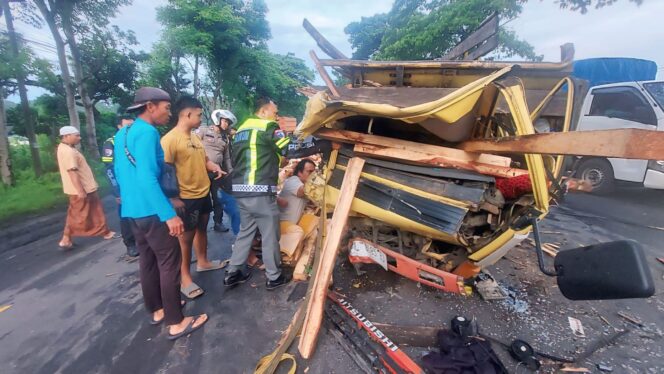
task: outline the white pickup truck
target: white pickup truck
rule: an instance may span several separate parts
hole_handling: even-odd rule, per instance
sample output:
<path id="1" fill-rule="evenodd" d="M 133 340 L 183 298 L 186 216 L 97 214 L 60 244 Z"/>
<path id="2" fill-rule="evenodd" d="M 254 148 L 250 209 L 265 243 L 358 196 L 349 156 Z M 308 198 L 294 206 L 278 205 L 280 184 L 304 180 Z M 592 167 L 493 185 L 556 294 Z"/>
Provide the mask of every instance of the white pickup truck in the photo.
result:
<path id="1" fill-rule="evenodd" d="M 664 131 L 664 81 L 643 81 L 641 82 L 625 82 L 595 86 L 590 89 L 583 103 L 577 126 L 576 131 L 602 130 L 628 128 Z M 584 157 L 576 160 L 574 169 L 576 177 L 588 180 L 592 183 L 594 191 L 598 193 L 607 193 L 613 189 L 615 181 L 625 181 L 638 183 L 647 188 L 664 189 L 664 160 L 637 160 L 612 158 Z"/>

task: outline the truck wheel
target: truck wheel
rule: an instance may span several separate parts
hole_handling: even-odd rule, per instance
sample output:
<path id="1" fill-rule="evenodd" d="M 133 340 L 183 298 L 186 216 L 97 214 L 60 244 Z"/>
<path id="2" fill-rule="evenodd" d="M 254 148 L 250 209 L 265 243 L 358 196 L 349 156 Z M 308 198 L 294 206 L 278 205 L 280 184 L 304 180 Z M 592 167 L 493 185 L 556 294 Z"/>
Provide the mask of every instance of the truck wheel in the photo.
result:
<path id="1" fill-rule="evenodd" d="M 604 194 L 612 192 L 614 188 L 614 173 L 611 165 L 607 160 L 601 159 L 589 159 L 581 162 L 578 167 L 576 175 L 581 179 L 589 181 L 593 188 L 593 192 L 599 194 Z"/>

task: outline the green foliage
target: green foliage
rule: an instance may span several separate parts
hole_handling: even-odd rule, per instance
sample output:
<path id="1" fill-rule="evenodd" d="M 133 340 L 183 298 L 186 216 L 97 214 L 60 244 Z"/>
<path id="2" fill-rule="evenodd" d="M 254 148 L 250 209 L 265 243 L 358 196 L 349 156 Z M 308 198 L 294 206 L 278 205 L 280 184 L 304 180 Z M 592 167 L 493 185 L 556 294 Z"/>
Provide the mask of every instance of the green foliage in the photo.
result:
<path id="1" fill-rule="evenodd" d="M 345 31 L 349 36 L 355 51 L 353 58 L 371 58 L 387 60 L 412 60 L 431 59 L 440 57 L 477 29 L 481 22 L 494 12 L 498 12 L 503 23 L 515 18 L 519 15 L 526 0 L 396 0 L 388 14 L 378 14 L 347 25 Z M 514 33 L 501 26 L 498 52 L 501 57 L 519 56 L 531 60 L 541 59 L 527 42 L 518 39 Z"/>
<path id="2" fill-rule="evenodd" d="M 89 35 L 84 35 L 80 40 L 79 45 L 88 93 L 93 103 L 110 100 L 122 107 L 128 106 L 132 101 L 132 95 L 139 72 L 138 64 L 148 58 L 147 54 L 134 52 L 131 48 L 138 44 L 133 31 L 123 31 L 114 26 L 109 30 L 100 30 Z"/>
<path id="3" fill-rule="evenodd" d="M 34 173 L 32 170 L 32 160 L 28 144 L 24 145 L 12 145 L 10 148 L 10 157 L 12 161 L 12 168 L 15 174 L 32 175 L 34 178 Z M 42 161 L 42 167 L 45 172 L 57 171 L 57 165 L 55 159 L 55 146 L 51 139 L 46 134 L 40 134 L 37 136 L 37 140 L 39 147 L 40 157 Z"/>
<path id="4" fill-rule="evenodd" d="M 202 1 L 172 0 L 158 10 L 158 18 L 165 26 L 163 41 L 154 50 L 147 68 L 144 82 L 165 88 L 174 98 L 189 90 L 192 81 L 188 79 L 194 70 L 196 58 L 204 65 L 207 75 L 201 82 L 199 96 L 203 96 L 205 104 L 231 109 L 241 119 L 251 114 L 254 98 L 268 95 L 278 103 L 282 115 L 302 116 L 306 99 L 295 90 L 300 87 L 311 84 L 314 72 L 307 68 L 304 62 L 290 54 L 283 56 L 270 53 L 265 44 L 271 34 L 265 16 L 267 8 L 263 0 L 247 1 L 234 0 Z M 215 108 L 207 108 L 208 113 Z"/>
<path id="5" fill-rule="evenodd" d="M 597 1 L 589 0 L 557 0 L 557 2 L 562 9 L 568 9 L 572 11 L 578 11 L 583 14 L 587 13 L 588 9 L 591 7 L 598 9 L 611 5 L 617 2 L 619 0 L 595 0 Z M 643 2 L 643 0 L 628 0 L 640 6 Z"/>
<path id="6" fill-rule="evenodd" d="M 20 215 L 38 212 L 64 205 L 68 198 L 63 194 L 60 176 L 58 172 L 48 172 L 44 174 L 39 178 L 36 178 L 31 170 L 20 170 L 15 173 L 16 182 L 15 186 L 11 187 L 0 185 L 0 222 Z"/>

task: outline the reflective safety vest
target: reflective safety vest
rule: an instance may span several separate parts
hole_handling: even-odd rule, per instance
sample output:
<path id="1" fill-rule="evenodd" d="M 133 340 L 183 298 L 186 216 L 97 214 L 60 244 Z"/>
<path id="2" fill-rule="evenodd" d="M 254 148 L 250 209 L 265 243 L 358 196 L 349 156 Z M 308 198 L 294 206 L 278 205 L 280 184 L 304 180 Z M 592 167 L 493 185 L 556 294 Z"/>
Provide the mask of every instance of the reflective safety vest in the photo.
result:
<path id="1" fill-rule="evenodd" d="M 280 160 L 286 153 L 290 139 L 278 126 L 277 122 L 255 118 L 249 118 L 239 126 L 233 140 L 233 159 L 232 192 L 237 197 L 244 197 L 276 194 Z"/>
<path id="2" fill-rule="evenodd" d="M 112 166 L 114 159 L 114 137 L 111 137 L 107 139 L 103 145 L 102 150 L 102 157 L 101 159 L 104 164 L 108 166 L 108 165 Z"/>

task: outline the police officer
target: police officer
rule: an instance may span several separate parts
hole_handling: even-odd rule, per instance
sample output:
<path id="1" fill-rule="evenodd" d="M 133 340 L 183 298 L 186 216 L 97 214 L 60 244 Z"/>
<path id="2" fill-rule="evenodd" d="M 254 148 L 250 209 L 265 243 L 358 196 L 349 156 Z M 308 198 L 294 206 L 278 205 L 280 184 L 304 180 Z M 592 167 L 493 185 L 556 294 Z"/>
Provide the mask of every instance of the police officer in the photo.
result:
<path id="1" fill-rule="evenodd" d="M 230 230 L 223 226 L 222 222 L 224 209 L 225 207 L 220 198 L 220 188 L 222 194 L 231 192 L 231 180 L 229 176 L 232 172 L 232 168 L 230 146 L 230 138 L 227 130 L 238 122 L 233 113 L 227 110 L 218 109 L 213 111 L 211 116 L 212 126 L 199 128 L 198 134 L 202 141 L 207 157 L 213 162 L 219 165 L 222 169 L 228 175 L 218 180 L 213 180 L 211 186 L 211 193 L 213 204 L 213 211 L 214 231 L 226 232 Z M 238 215 L 235 230 L 234 234 L 237 235 L 239 228 L 239 217 Z"/>
<path id="2" fill-rule="evenodd" d="M 118 212 L 121 212 L 121 206 L 119 186 L 114 173 L 114 137 L 110 137 L 105 142 L 103 146 L 102 159 L 106 169 L 106 175 L 112 187 L 114 196 L 115 196 L 118 203 Z M 127 259 L 131 261 L 137 259 L 139 254 L 136 248 L 134 236 L 128 219 L 120 218 L 121 232 L 124 243 L 127 249 Z M 120 117 L 117 126 L 118 130 L 134 122 L 132 118 L 133 117 L 126 115 Z"/>
<path id="3" fill-rule="evenodd" d="M 259 229 L 262 236 L 262 255 L 267 277 L 266 288 L 272 290 L 288 283 L 291 279 L 290 275 L 282 273 L 279 243 L 280 230 L 279 211 L 276 200 L 278 176 L 281 158 L 286 154 L 291 139 L 277 125 L 278 107 L 270 98 L 261 98 L 256 101 L 255 116 L 248 119 L 239 126 L 233 140 L 233 163 L 232 190 L 240 210 L 241 226 L 234 245 L 233 251 L 224 281 L 224 285 L 231 286 L 244 282 L 251 277 L 251 272 L 247 270 L 246 263 L 255 233 Z"/>

